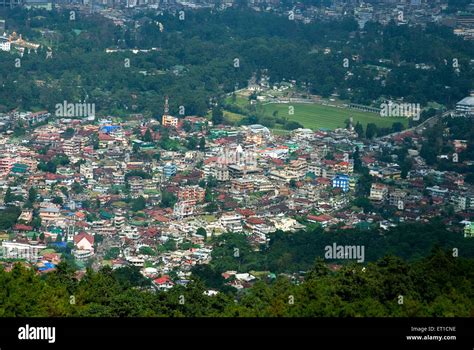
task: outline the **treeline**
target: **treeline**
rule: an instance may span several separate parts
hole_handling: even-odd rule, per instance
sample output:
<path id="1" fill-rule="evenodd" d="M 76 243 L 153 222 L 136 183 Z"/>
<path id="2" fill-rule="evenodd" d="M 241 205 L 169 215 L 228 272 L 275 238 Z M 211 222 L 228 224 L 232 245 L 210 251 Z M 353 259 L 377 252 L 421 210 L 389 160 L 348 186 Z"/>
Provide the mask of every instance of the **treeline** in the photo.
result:
<path id="1" fill-rule="evenodd" d="M 215 296 L 205 296 L 206 287 L 198 280 L 191 281 L 187 287 L 173 287 L 169 292 L 153 292 L 136 268 L 122 268 L 115 270 L 104 268 L 98 272 L 88 271 L 79 282 L 75 277 L 74 271 L 62 262 L 56 271 L 39 277 L 32 269 L 27 269 L 18 264 L 9 273 L 0 268 L 0 316 L 7 317 L 130 317 L 134 316 L 149 317 L 277 317 L 281 316 L 296 317 L 342 317 L 387 316 L 407 317 L 424 316 L 449 317 L 457 316 L 468 317 L 474 315 L 474 263 L 472 259 L 454 258 L 449 251 L 436 250 L 429 256 L 417 262 L 408 263 L 398 258 L 388 256 L 366 266 L 348 265 L 336 272 L 329 270 L 321 261 L 317 261 L 306 275 L 305 282 L 298 284 L 292 283 L 287 277 L 281 276 L 271 283 L 259 281 L 243 293 L 220 293 Z"/>
<path id="2" fill-rule="evenodd" d="M 452 118 L 445 118 L 431 127 L 426 129 L 422 135 L 426 137 L 426 141 L 422 145 L 422 151 L 421 156 L 431 165 L 436 163 L 436 156 L 446 154 L 454 153 L 455 150 L 451 143 L 454 140 L 463 140 L 467 141 L 467 148 L 459 152 L 459 163 L 465 161 L 474 160 L 474 149 L 471 141 L 474 140 L 474 124 L 471 117 L 454 117 Z M 444 129 L 446 132 L 442 133 Z"/>
<path id="3" fill-rule="evenodd" d="M 18 107 L 26 109 L 41 108 L 53 110 L 56 103 L 83 101 L 96 104 L 96 113 L 123 115 L 133 112 L 157 116 L 163 112 L 164 95 L 170 96 L 171 113 L 178 114 L 178 106 L 184 106 L 187 115 L 204 115 L 218 96 L 246 86 L 249 78 L 255 73 L 259 77 L 264 71 L 270 78 L 270 83 L 293 79 L 306 86 L 310 93 L 326 96 L 335 93 L 356 103 L 370 104 L 381 96 L 404 97 L 405 101 L 424 104 L 432 100 L 450 106 L 474 89 L 474 75 L 470 60 L 474 53 L 474 45 L 455 36 L 446 28 L 430 25 L 425 29 L 407 26 L 368 24 L 363 33 L 357 31 L 357 23 L 352 19 L 304 24 L 268 13 L 259 13 L 245 9 L 231 9 L 215 13 L 207 11 L 186 11 L 184 20 L 170 14 L 159 15 L 151 13 L 133 18 L 141 25 L 120 27 L 98 16 L 87 16 L 77 11 L 75 20 L 69 20 L 69 12 L 12 10 L 1 11 L 8 20 L 9 29 L 22 33 L 23 37 L 44 44 L 38 53 L 25 54 L 21 59 L 21 67 L 15 67 L 14 55 L 0 51 L 0 101 L 0 112 Z M 105 48 L 132 49 L 158 49 L 147 53 L 133 54 L 129 52 L 106 53 Z M 382 65 L 389 69 L 384 85 L 374 79 L 378 74 L 375 65 Z M 434 67 L 427 70 L 417 69 L 418 62 Z M 53 58 L 46 59 L 47 45 L 53 49 Z M 41 34 L 39 30 L 45 28 L 55 31 Z M 350 63 L 348 68 L 342 64 L 347 57 Z M 332 51 L 324 55 L 325 48 Z M 163 25 L 163 33 L 157 22 Z M 454 61 L 459 72 L 453 66 Z"/>
<path id="4" fill-rule="evenodd" d="M 310 270 L 315 259 L 325 257 L 325 246 L 339 245 L 364 246 L 364 262 L 373 262 L 388 254 L 394 255 L 409 261 L 415 261 L 427 256 L 434 247 L 440 247 L 466 258 L 474 258 L 474 240 L 465 238 L 462 233 L 448 231 L 443 223 L 439 220 L 435 220 L 429 223 L 418 223 L 402 224 L 385 231 L 381 229 L 362 230 L 358 229 L 325 231 L 320 226 L 293 233 L 278 231 L 270 235 L 270 242 L 268 246 L 262 245 L 259 251 L 255 251 L 243 234 L 228 233 L 215 238 L 211 262 L 209 266 L 212 270 L 218 273 L 230 270 L 235 270 L 240 272 L 257 271 L 269 271 L 279 273 L 293 273 Z M 327 263 L 344 263 L 344 259 L 340 260 L 326 260 Z M 234 255 L 237 248 L 238 256 Z"/>
<path id="5" fill-rule="evenodd" d="M 427 164 L 432 166 L 441 171 L 453 171 L 465 175 L 464 181 L 469 184 L 474 184 L 474 165 L 470 164 L 474 159 L 474 145 L 472 141 L 474 140 L 474 124 L 471 117 L 455 117 L 451 118 L 445 118 L 423 132 L 425 138 L 420 151 L 420 156 L 423 157 Z M 463 140 L 467 142 L 466 148 L 456 150 L 453 145 L 452 140 Z M 428 176 L 426 180 L 428 184 L 433 185 L 434 183 Z M 459 158 L 455 162 L 454 154 Z"/>

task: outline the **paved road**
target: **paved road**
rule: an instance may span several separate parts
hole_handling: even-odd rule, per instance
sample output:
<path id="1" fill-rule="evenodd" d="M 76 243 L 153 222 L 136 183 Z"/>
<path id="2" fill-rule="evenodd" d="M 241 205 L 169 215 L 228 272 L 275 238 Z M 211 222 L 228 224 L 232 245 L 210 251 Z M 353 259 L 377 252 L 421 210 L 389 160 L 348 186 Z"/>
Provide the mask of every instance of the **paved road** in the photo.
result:
<path id="1" fill-rule="evenodd" d="M 376 139 L 386 139 L 394 137 L 398 135 L 406 132 L 411 131 L 417 132 L 418 131 L 423 130 L 423 128 L 430 127 L 436 124 L 438 120 L 443 118 L 448 117 L 454 112 L 452 111 L 448 111 L 440 115 L 436 115 L 427 119 L 421 123 L 411 128 L 403 130 L 403 131 L 390 134 L 381 137 Z"/>

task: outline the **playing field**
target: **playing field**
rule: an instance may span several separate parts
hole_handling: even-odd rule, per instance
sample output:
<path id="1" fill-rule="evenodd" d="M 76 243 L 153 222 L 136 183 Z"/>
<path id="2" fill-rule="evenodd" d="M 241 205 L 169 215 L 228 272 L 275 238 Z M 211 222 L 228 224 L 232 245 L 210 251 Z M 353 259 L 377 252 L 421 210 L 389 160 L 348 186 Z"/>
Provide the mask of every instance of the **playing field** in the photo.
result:
<path id="1" fill-rule="evenodd" d="M 365 130 L 367 123 L 374 123 L 379 127 L 391 127 L 394 122 L 400 122 L 407 127 L 407 118 L 394 118 L 382 117 L 375 113 L 364 112 L 356 110 L 321 105 L 319 104 L 292 103 L 290 104 L 267 104 L 263 106 L 266 115 L 272 116 L 274 111 L 278 111 L 278 117 L 286 117 L 290 120 L 296 121 L 302 124 L 303 126 L 314 130 L 322 128 L 333 129 L 340 127 L 345 127 L 345 121 L 352 116 L 355 125 L 358 121 L 363 125 Z M 291 110 L 291 105 L 293 108 L 293 114 L 290 114 Z"/>
<path id="2" fill-rule="evenodd" d="M 236 123 L 240 121 L 244 116 L 244 115 L 239 114 L 231 112 L 224 110 L 223 113 L 224 119 L 232 123 Z"/>

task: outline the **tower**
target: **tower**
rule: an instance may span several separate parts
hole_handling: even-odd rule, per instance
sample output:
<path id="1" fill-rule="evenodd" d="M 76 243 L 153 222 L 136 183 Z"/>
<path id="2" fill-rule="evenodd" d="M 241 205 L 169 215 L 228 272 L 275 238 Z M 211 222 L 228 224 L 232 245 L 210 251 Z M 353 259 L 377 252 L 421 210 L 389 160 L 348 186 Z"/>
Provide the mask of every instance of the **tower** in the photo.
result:
<path id="1" fill-rule="evenodd" d="M 165 96 L 164 112 L 164 115 L 168 115 L 169 111 L 169 103 L 168 96 Z"/>

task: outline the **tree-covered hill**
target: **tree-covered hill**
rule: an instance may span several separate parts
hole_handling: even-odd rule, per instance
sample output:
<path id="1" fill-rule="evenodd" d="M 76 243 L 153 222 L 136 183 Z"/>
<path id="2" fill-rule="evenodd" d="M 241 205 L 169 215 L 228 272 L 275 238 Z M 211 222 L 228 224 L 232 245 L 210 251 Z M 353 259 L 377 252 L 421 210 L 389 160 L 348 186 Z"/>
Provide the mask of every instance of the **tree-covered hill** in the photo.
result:
<path id="1" fill-rule="evenodd" d="M 253 73 L 269 75 L 271 83 L 294 79 L 301 85 L 305 84 L 310 93 L 328 96 L 334 92 L 357 103 L 369 104 L 382 95 L 422 104 L 433 101 L 452 106 L 473 88 L 474 75 L 470 59 L 474 52 L 474 44 L 456 37 L 448 28 L 430 25 L 425 29 L 418 27 L 402 27 L 392 23 L 385 27 L 370 22 L 361 33 L 353 19 L 303 24 L 281 16 L 239 9 L 230 9 L 221 12 L 187 11 L 184 21 L 171 14 L 158 15 L 154 13 L 138 14 L 123 27 L 116 26 L 110 21 L 96 15 L 92 16 L 78 12 L 74 21 L 70 19 L 69 12 L 9 10 L 1 9 L 0 15 L 8 20 L 8 29 L 22 34 L 26 39 L 43 44 L 37 54 L 24 54 L 19 67 L 15 65 L 16 54 L 0 52 L 0 112 L 18 108 L 31 109 L 44 108 L 54 111 L 55 104 L 65 101 L 74 102 L 85 99 L 96 104 L 96 113 L 124 114 L 134 112 L 156 116 L 162 113 L 164 95 L 170 96 L 171 112 L 176 114 L 180 105 L 185 106 L 187 115 L 206 115 L 210 99 L 246 86 Z M 388 71 L 384 85 L 376 78 L 379 65 Z M 137 48 L 151 51 L 134 54 L 127 50 Z M 53 58 L 46 59 L 47 46 L 52 48 Z M 432 68 L 424 70 L 418 69 L 416 65 L 422 63 Z M 107 54 L 107 48 L 125 50 Z M 350 59 L 349 68 L 343 65 L 344 59 Z M 453 67 L 453 59 L 459 67 L 459 73 Z M 158 23 L 164 25 L 162 32 Z"/>
<path id="2" fill-rule="evenodd" d="M 366 266 L 348 265 L 336 272 L 330 271 L 321 261 L 317 261 L 302 284 L 293 284 L 285 277 L 280 277 L 270 285 L 260 280 L 243 293 L 220 293 L 215 296 L 206 296 L 204 284 L 198 280 L 192 282 L 186 287 L 175 287 L 167 292 L 151 292 L 135 268 L 124 268 L 113 271 L 107 267 L 98 272 L 87 271 L 86 275 L 78 282 L 74 273 L 65 263 L 59 265 L 57 271 L 42 276 L 17 264 L 11 272 L 0 271 L 0 317 L 57 317 L 61 316 L 104 317 L 159 316 L 182 317 L 247 317 L 274 317 L 278 316 L 305 317 L 331 316 L 338 317 L 367 316 L 389 316 L 412 317 L 416 316 L 465 317 L 474 316 L 474 263 L 472 259 L 454 258 L 449 251 L 435 250 L 428 257 L 409 264 L 398 258 L 388 256 Z"/>
<path id="3" fill-rule="evenodd" d="M 416 223 L 404 224 L 385 231 L 380 229 L 364 230 L 355 229 L 347 230 L 336 230 L 327 232 L 320 228 L 310 229 L 293 233 L 278 231 L 270 236 L 270 242 L 267 247 L 262 246 L 258 252 L 254 250 L 243 235 L 235 234 L 223 234 L 215 239 L 210 268 L 218 273 L 233 269 L 242 272 L 254 270 L 259 271 L 270 271 L 280 273 L 293 273 L 309 270 L 316 258 L 325 258 L 325 246 L 339 245 L 364 246 L 364 262 L 373 262 L 388 254 L 394 255 L 408 261 L 415 261 L 428 255 L 433 248 L 439 247 L 461 257 L 474 259 L 474 240 L 464 237 L 462 233 L 449 231 L 440 220 L 435 220 L 429 223 Z M 327 263 L 343 263 L 344 260 L 326 260 Z M 239 258 L 234 257 L 236 247 L 239 251 Z"/>

